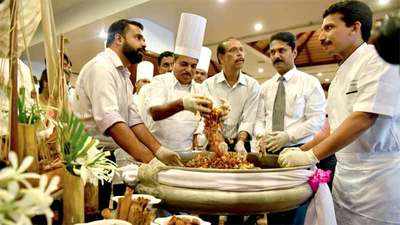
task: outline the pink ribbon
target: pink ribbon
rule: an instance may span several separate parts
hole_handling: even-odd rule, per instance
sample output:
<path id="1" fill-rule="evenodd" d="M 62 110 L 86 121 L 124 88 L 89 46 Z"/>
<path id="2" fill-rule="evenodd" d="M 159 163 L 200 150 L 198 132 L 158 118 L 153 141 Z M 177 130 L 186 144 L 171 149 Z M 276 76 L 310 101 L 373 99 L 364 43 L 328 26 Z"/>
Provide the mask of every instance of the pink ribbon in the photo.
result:
<path id="1" fill-rule="evenodd" d="M 328 183 L 331 179 L 331 173 L 333 173 L 329 170 L 325 171 L 320 169 L 317 169 L 313 176 L 308 180 L 308 182 L 311 188 L 314 193 L 317 192 L 318 189 L 320 184 L 324 183 Z"/>

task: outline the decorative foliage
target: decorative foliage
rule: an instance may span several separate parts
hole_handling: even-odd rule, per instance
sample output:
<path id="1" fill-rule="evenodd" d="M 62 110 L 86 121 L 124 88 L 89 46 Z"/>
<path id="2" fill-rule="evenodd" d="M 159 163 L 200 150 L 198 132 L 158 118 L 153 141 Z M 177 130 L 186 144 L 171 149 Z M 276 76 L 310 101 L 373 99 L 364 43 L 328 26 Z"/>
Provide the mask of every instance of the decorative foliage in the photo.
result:
<path id="1" fill-rule="evenodd" d="M 37 103 L 34 103 L 32 106 L 28 108 L 25 99 L 25 88 L 20 88 L 19 95 L 17 102 L 18 114 L 18 121 L 21 123 L 30 124 L 34 124 L 42 119 L 44 112 L 42 111 Z"/>
<path id="2" fill-rule="evenodd" d="M 81 177 L 84 182 L 90 181 L 89 182 L 97 186 L 97 178 L 103 183 L 104 181 L 111 182 L 117 167 L 115 163 L 105 157 L 109 156 L 109 152 L 104 152 L 96 148 L 99 142 L 99 141 L 91 137 L 85 132 L 83 123 L 75 116 L 70 112 L 63 110 L 57 124 L 57 138 L 61 148 L 61 152 L 68 171 L 74 175 Z"/>

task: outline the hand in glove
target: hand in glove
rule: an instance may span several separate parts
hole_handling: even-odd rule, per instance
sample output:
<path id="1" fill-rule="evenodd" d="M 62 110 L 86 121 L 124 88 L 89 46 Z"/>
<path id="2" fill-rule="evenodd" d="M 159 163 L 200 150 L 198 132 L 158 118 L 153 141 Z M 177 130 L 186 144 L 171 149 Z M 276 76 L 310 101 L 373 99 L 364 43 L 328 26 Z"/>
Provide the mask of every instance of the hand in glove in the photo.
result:
<path id="1" fill-rule="evenodd" d="M 259 153 L 261 153 L 261 154 L 263 157 L 266 153 L 267 146 L 268 142 L 267 139 L 268 141 L 268 136 L 264 135 L 257 135 L 256 140 L 256 148 Z"/>
<path id="2" fill-rule="evenodd" d="M 282 167 L 292 167 L 299 166 L 314 165 L 318 163 L 319 161 L 313 152 L 312 149 L 307 151 L 303 151 L 299 148 L 285 148 L 279 155 L 278 162 L 281 166 Z"/>
<path id="3" fill-rule="evenodd" d="M 282 131 L 277 131 L 279 132 L 272 132 L 268 134 L 267 133 L 267 137 L 265 141 L 267 142 L 266 145 L 266 149 L 267 147 L 268 151 L 274 153 L 278 151 L 286 145 L 290 140 L 289 136 L 286 132 Z"/>
<path id="4" fill-rule="evenodd" d="M 220 116 L 220 121 L 225 121 L 228 117 L 231 110 L 231 108 L 230 104 L 226 99 L 220 98 L 219 99 L 221 103 L 220 108 L 221 106 L 222 111 L 221 118 Z"/>
<path id="5" fill-rule="evenodd" d="M 183 104 L 184 109 L 190 111 L 194 113 L 200 112 L 201 113 L 209 113 L 211 112 L 212 102 L 211 100 L 204 96 L 194 95 L 189 95 L 182 98 Z"/>
<path id="6" fill-rule="evenodd" d="M 174 166 L 183 166 L 182 162 L 180 161 L 181 159 L 179 155 L 177 153 L 162 146 L 157 150 L 157 151 L 155 154 L 156 158 L 160 160 L 162 162 L 167 165 Z"/>
<path id="7" fill-rule="evenodd" d="M 244 142 L 240 140 L 238 141 L 237 142 L 235 146 L 235 151 L 239 153 L 240 154 L 247 154 L 247 152 L 245 148 L 244 143 Z"/>

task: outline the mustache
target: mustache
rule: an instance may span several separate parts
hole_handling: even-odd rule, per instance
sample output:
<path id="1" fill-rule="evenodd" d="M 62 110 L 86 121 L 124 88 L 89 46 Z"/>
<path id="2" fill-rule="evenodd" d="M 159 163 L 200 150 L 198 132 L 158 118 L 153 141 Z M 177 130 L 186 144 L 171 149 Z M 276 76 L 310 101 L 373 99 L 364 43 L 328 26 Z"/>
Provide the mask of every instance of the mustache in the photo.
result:
<path id="1" fill-rule="evenodd" d="M 273 63 L 274 65 L 281 62 L 285 62 L 284 61 L 280 59 L 276 59 Z"/>
<path id="2" fill-rule="evenodd" d="M 332 44 L 333 43 L 329 40 L 322 40 L 320 41 L 321 45 L 325 46 L 326 45 Z"/>

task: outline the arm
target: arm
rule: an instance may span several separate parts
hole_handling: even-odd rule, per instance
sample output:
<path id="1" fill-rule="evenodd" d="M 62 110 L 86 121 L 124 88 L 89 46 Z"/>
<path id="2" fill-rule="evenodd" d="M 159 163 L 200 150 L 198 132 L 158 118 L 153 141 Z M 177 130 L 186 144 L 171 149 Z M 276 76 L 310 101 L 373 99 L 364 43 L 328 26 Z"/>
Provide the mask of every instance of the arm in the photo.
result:
<path id="1" fill-rule="evenodd" d="M 328 120 L 326 119 L 324 124 L 321 130 L 315 134 L 314 139 L 306 143 L 299 148 L 303 150 L 304 151 L 308 150 L 310 149 L 317 145 L 327 138 L 330 134 L 330 129 Z"/>
<path id="2" fill-rule="evenodd" d="M 263 88 L 261 93 L 258 107 L 256 116 L 256 120 L 254 130 L 254 134 L 257 138 L 258 137 L 265 134 L 266 132 L 266 121 L 267 113 L 265 109 L 265 104 L 264 99 L 266 99 L 265 92 L 265 91 Z"/>
<path id="3" fill-rule="evenodd" d="M 304 122 L 300 123 L 295 126 L 291 127 L 287 130 L 287 134 L 288 134 L 291 142 L 296 144 L 296 141 L 306 137 L 314 134 L 319 131 L 322 127 L 324 122 L 325 116 L 326 115 L 325 110 L 326 103 L 324 93 L 321 86 L 318 81 L 315 81 L 314 87 L 311 93 L 307 96 L 304 115 L 306 119 Z"/>
<path id="4" fill-rule="evenodd" d="M 155 137 L 154 137 L 143 123 L 139 124 L 138 124 L 132 127 L 131 128 L 132 131 L 137 137 L 151 152 L 155 154 L 157 151 L 161 146 L 161 145 Z"/>
<path id="5" fill-rule="evenodd" d="M 323 141 L 312 149 L 316 157 L 320 160 L 325 158 L 333 154 L 341 149 L 351 143 L 361 135 L 369 128 L 374 124 L 378 116 L 378 114 L 363 112 L 352 112 L 343 122 L 333 134 L 328 137 Z"/>
<path id="6" fill-rule="evenodd" d="M 147 163 L 151 161 L 154 157 L 151 151 L 144 145 L 140 141 L 132 131 L 124 122 L 118 122 L 109 128 L 108 127 L 107 132 L 120 147 L 137 160 L 141 162 Z M 139 124 L 135 126 L 140 126 Z"/>
<path id="7" fill-rule="evenodd" d="M 184 110 L 183 103 L 182 99 L 179 99 L 172 102 L 160 105 L 153 106 L 149 108 L 149 112 L 154 121 L 157 121 L 165 119 L 183 110 Z"/>

